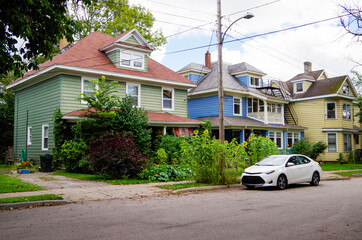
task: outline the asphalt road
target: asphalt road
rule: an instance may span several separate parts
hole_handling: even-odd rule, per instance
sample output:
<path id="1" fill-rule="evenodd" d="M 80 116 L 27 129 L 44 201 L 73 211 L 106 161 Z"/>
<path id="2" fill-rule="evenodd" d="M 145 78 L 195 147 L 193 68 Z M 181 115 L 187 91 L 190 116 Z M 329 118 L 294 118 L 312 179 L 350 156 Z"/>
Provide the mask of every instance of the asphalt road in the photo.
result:
<path id="1" fill-rule="evenodd" d="M 282 191 L 271 189 L 256 190 L 236 189 L 187 194 L 124 200 L 111 200 L 51 207 L 46 207 L 0 212 L 0 239 L 173 239 L 344 239 L 362 239 L 362 178 L 356 178 L 349 181 L 323 181 L 319 187 L 312 187 L 308 185 L 297 185 Z"/>

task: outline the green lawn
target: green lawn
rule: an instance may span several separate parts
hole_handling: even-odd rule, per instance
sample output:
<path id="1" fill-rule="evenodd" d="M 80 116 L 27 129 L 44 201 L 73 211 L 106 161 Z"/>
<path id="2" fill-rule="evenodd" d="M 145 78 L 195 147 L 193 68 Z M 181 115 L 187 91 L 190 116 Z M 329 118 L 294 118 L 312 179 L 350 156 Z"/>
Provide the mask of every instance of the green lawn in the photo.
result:
<path id="1" fill-rule="evenodd" d="M 358 171 L 354 171 L 340 172 L 336 172 L 336 174 L 337 174 L 348 177 L 352 177 L 353 174 L 362 174 L 362 170 L 356 170 Z"/>
<path id="2" fill-rule="evenodd" d="M 4 193 L 19 192 L 32 191 L 43 190 L 45 189 L 41 187 L 34 184 L 24 182 L 17 178 L 4 175 L 5 174 L 0 174 L 0 193 Z"/>
<path id="3" fill-rule="evenodd" d="M 54 174 L 54 175 L 58 175 L 81 180 L 88 181 L 100 181 L 116 185 L 120 185 L 135 184 L 149 183 L 153 181 L 151 181 L 146 179 L 115 179 L 101 175 L 89 174 L 72 173 L 64 171 L 59 171 L 55 173 Z"/>
<path id="4" fill-rule="evenodd" d="M 0 204 L 7 203 L 27 202 L 35 201 L 52 200 L 61 200 L 63 199 L 61 196 L 52 194 L 48 194 L 46 195 L 28 196 L 20 197 L 4 198 L 0 198 Z"/>
<path id="5" fill-rule="evenodd" d="M 345 170 L 362 169 L 362 164 L 336 164 L 332 163 L 330 164 L 321 164 L 321 167 L 323 171 L 332 171 Z"/>
<path id="6" fill-rule="evenodd" d="M 180 184 L 164 185 L 158 185 L 157 187 L 161 188 L 174 190 L 190 188 L 195 187 L 211 186 L 215 186 L 211 184 L 199 183 L 182 183 Z"/>

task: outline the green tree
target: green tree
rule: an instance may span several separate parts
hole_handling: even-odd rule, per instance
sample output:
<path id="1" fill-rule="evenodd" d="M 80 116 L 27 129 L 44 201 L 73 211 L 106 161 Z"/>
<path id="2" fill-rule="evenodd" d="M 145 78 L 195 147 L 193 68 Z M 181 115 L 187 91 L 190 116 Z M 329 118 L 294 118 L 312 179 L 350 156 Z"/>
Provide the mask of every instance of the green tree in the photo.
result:
<path id="1" fill-rule="evenodd" d="M 93 0 L 91 4 L 84 4 L 84 1 L 78 1 L 72 0 L 69 5 L 69 11 L 72 19 L 76 22 L 77 30 L 75 37 L 76 39 L 80 39 L 92 32 L 102 32 L 114 36 L 116 36 L 126 31 L 136 28 L 154 49 L 166 43 L 166 40 L 160 30 L 157 30 L 153 32 L 151 30 L 153 26 L 155 19 L 152 14 L 143 7 L 139 5 L 130 5 L 128 0 L 109 0 L 101 1 Z"/>
<path id="2" fill-rule="evenodd" d="M 6 151 L 9 146 L 13 146 L 13 138 L 14 106 L 14 92 L 11 90 L 7 90 L 5 87 L 15 79 L 14 72 L 8 72 L 7 76 L 0 79 L 0 137 L 1 135 L 0 142 L 0 161 L 3 161 L 5 156 Z"/>
<path id="3" fill-rule="evenodd" d="M 56 50 L 54 46 L 58 44 L 59 40 L 65 35 L 69 42 L 73 40 L 74 27 L 75 25 L 73 20 L 66 16 L 67 9 L 66 0 L 43 0 L 39 1 L 27 0 L 2 0 L 0 6 L 0 60 L 0 75 L 5 75 L 9 70 L 13 70 L 16 76 L 20 76 L 23 70 L 34 69 L 38 69 L 39 59 L 37 56 L 41 55 L 47 59 L 51 58 Z"/>

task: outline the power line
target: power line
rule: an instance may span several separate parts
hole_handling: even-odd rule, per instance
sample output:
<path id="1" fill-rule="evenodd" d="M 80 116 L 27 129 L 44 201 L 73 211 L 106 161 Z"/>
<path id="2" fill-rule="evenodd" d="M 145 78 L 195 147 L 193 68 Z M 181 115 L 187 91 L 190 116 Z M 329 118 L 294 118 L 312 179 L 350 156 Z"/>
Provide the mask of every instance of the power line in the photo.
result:
<path id="1" fill-rule="evenodd" d="M 170 5 L 172 4 L 162 3 L 157 1 L 151 0 L 147 0 L 150 2 L 151 2 L 167 6 L 173 7 L 178 9 L 189 10 L 187 11 L 192 11 L 200 13 L 209 15 L 216 16 L 215 14 L 210 14 L 212 13 L 197 10 L 185 8 L 178 6 Z"/>
<path id="2" fill-rule="evenodd" d="M 205 23 L 207 24 L 198 25 L 200 26 L 193 27 L 187 30 L 182 31 L 177 33 L 166 36 L 165 38 L 167 38 L 177 35 L 182 34 L 189 31 L 196 29 L 201 29 L 199 28 L 207 25 L 211 23 Z"/>
<path id="3" fill-rule="evenodd" d="M 248 11 L 262 7 L 275 3 L 280 1 L 282 0 L 276 0 L 274 1 L 260 5 L 247 9 L 235 12 L 231 14 L 225 15 L 226 16 L 230 16 L 243 12 Z"/>
<path id="4" fill-rule="evenodd" d="M 300 28 L 303 27 L 311 25 L 332 20 L 349 15 L 350 14 L 346 14 L 346 15 L 339 16 L 321 20 L 308 23 L 291 27 L 277 30 L 259 34 L 254 35 L 242 38 L 234 39 L 235 40 L 224 41 L 223 44 L 231 43 L 234 42 L 242 40 L 250 39 L 254 38 L 282 32 Z M 173 52 L 165 53 L 166 54 L 173 54 L 188 51 L 204 48 L 208 47 L 208 45 L 204 45 L 202 46 L 194 47 L 186 49 L 174 51 Z M 215 44 L 211 44 L 210 46 L 216 46 L 217 44 L 216 42 Z"/>

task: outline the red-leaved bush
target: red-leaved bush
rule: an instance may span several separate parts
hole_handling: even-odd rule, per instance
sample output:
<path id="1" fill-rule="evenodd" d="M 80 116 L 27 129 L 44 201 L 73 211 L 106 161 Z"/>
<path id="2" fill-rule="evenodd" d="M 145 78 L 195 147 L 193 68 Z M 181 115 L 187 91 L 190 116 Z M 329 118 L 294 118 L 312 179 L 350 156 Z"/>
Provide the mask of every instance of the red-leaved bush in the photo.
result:
<path id="1" fill-rule="evenodd" d="M 126 175 L 127 176 L 133 177 L 142 171 L 143 167 L 145 163 L 145 159 L 141 152 L 137 148 L 132 140 L 131 134 L 124 135 L 114 132 L 113 134 L 107 133 L 102 137 L 94 141 L 90 142 L 88 150 L 87 158 L 91 163 L 93 170 L 97 173 L 109 175 L 115 178 L 120 178 Z"/>

